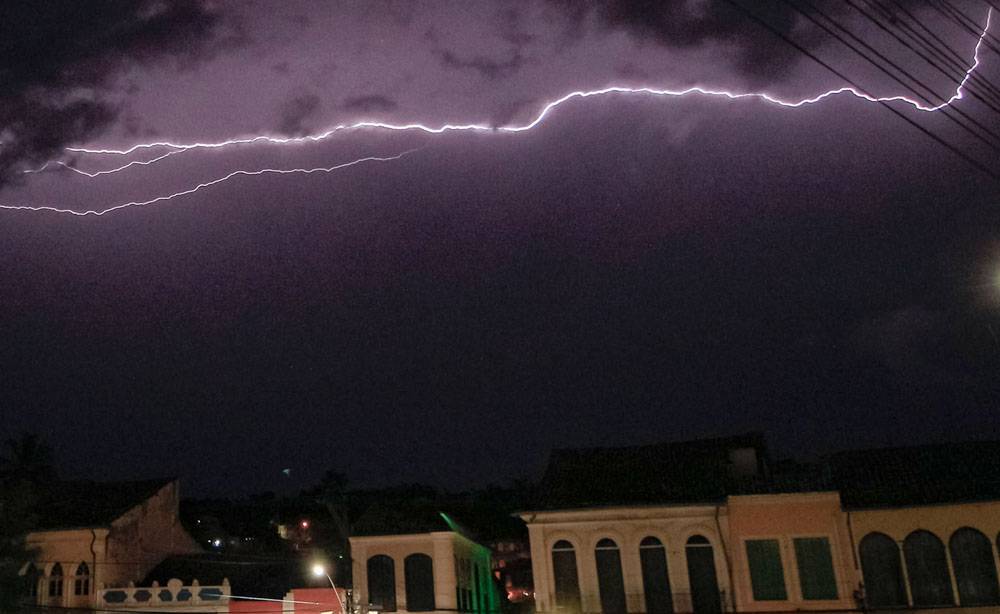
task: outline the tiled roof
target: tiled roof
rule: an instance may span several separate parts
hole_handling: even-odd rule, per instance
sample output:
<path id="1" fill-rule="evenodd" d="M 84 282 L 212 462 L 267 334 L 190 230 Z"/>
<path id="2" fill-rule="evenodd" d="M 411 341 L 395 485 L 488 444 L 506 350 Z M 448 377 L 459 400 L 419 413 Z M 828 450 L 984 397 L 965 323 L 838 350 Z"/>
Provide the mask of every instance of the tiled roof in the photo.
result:
<path id="1" fill-rule="evenodd" d="M 1000 442 L 988 441 L 967 442 L 839 452 L 830 456 L 828 460 L 833 482 L 840 491 L 844 506 L 850 508 L 864 508 L 1000 500 Z"/>
<path id="2" fill-rule="evenodd" d="M 539 487 L 538 508 L 544 509 L 576 508 L 598 506 L 642 504 L 703 503 L 722 501 L 727 494 L 738 492 L 747 479 L 734 473 L 730 455 L 736 449 L 755 449 L 760 469 L 767 454 L 763 434 L 753 433 L 737 436 L 638 446 L 555 450 L 550 457 L 547 469 Z"/>
<path id="3" fill-rule="evenodd" d="M 77 528 L 106 527 L 129 510 L 151 497 L 174 480 L 174 477 L 150 480 L 119 482 L 59 481 L 51 483 L 41 492 L 36 510 L 37 520 L 34 530 L 47 530 Z"/>

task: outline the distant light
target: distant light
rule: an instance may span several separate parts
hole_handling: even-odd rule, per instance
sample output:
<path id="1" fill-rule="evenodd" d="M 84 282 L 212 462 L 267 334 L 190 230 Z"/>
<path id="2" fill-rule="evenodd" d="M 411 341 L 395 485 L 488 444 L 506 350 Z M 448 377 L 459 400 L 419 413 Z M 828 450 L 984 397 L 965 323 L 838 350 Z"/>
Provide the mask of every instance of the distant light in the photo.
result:
<path id="1" fill-rule="evenodd" d="M 216 547 L 220 547 L 222 542 L 221 541 L 220 539 L 216 539 L 211 543 Z"/>
<path id="2" fill-rule="evenodd" d="M 301 520 L 301 527 L 304 529 L 308 529 L 309 527 L 309 523 L 307 520 L 303 520 L 302 522 Z"/>
<path id="3" fill-rule="evenodd" d="M 324 566 L 319 564 L 313 565 L 312 571 L 315 576 L 321 577 L 327 574 L 326 573 Z"/>

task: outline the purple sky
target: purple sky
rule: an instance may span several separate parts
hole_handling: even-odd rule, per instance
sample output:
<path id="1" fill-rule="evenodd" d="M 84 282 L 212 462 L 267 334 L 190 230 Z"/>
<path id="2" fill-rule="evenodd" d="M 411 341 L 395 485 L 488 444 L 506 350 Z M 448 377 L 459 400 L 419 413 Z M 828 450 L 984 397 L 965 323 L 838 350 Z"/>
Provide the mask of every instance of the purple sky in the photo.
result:
<path id="1" fill-rule="evenodd" d="M 520 133 L 347 130 L 316 143 L 254 144 L 187 150 L 159 162 L 92 179 L 65 169 L 21 175 L 47 159 L 37 153 L 55 145 L 55 158 L 90 173 L 166 153 L 163 148 L 127 156 L 57 153 L 61 147 L 124 149 L 141 142 L 204 143 L 257 136 L 302 136 L 358 121 L 521 125 L 566 92 L 612 86 L 764 92 L 796 101 L 845 85 L 839 78 L 748 25 L 713 19 L 721 0 L 684 3 L 661 24 L 626 1 L 583 6 L 539 0 L 502 2 L 190 2 L 161 29 L 149 26 L 164 10 L 155 1 L 120 9 L 137 36 L 83 60 L 23 55 L 32 68 L 15 71 L 0 134 L 6 152 L 29 142 L 34 149 L 0 161 L 14 170 L 0 191 L 0 204 L 95 210 L 181 191 L 240 170 L 315 168 L 415 150 L 399 160 L 366 162 L 326 174 L 242 176 L 169 201 L 85 217 L 42 211 L 0 210 L 0 423 L 47 435 L 68 475 L 122 477 L 177 474 L 198 494 L 298 488 L 334 467 L 360 485 L 422 480 L 454 488 L 534 474 L 554 446 L 623 444 L 764 429 L 779 454 L 807 455 L 840 447 L 997 435 L 998 302 L 997 184 L 880 106 L 847 94 L 794 110 L 758 100 L 620 94 L 568 101 L 530 131 Z M 903 89 L 800 21 L 791 18 L 786 31 L 877 96 L 904 94 Z M 944 94 L 956 86 L 846 8 L 839 20 Z M 62 109 L 74 99 L 105 106 L 109 119 L 46 140 L 40 103 Z M 891 104 L 996 170 L 996 154 L 942 116 Z M 922 19 L 969 60 L 978 39 L 915 3 Z M 973 99 L 957 106 L 996 131 L 996 114 Z M 1000 57 L 984 49 L 980 74 L 1000 76 Z M 987 5 L 973 0 L 959 6 L 984 23 Z"/>

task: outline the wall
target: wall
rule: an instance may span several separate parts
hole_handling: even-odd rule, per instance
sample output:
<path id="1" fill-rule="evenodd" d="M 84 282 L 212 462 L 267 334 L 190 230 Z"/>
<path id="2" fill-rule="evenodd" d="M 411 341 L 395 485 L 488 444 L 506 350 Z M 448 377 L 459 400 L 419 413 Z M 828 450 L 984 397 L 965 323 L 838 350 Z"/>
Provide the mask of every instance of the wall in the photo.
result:
<path id="1" fill-rule="evenodd" d="M 108 537 L 108 575 L 103 581 L 110 585 L 123 585 L 130 581 L 138 581 L 168 555 L 175 554 L 197 553 L 200 549 L 181 524 L 179 517 L 179 499 L 178 484 L 175 480 L 141 504 L 131 509 L 113 522 Z"/>
<path id="2" fill-rule="evenodd" d="M 728 497 L 727 505 L 732 549 L 731 557 L 734 581 L 734 599 L 738 611 L 776 611 L 846 609 L 855 607 L 853 593 L 861 577 L 855 568 L 850 535 L 837 492 Z M 803 599 L 793 544 L 794 537 L 824 537 L 829 540 L 838 590 L 838 600 L 811 601 Z M 783 601 L 754 601 L 745 543 L 750 539 L 776 539 L 779 543 L 788 599 Z"/>

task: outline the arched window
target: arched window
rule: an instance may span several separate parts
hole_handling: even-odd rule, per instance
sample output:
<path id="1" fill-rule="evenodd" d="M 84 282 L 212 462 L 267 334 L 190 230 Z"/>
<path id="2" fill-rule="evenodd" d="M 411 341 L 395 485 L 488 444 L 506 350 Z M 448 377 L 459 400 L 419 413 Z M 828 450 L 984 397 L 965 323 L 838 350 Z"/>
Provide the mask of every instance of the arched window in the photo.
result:
<path id="1" fill-rule="evenodd" d="M 988 537 L 974 528 L 965 527 L 957 530 L 948 541 L 961 606 L 1000 605 L 1000 590 L 992 547 Z"/>
<path id="2" fill-rule="evenodd" d="M 553 545 L 552 552 L 553 570 L 556 607 L 562 610 L 580 611 L 580 592 L 575 551 L 571 543 L 561 539 Z"/>
<path id="3" fill-rule="evenodd" d="M 937 536 L 927 530 L 916 530 L 904 539 L 903 550 L 913 603 L 917 607 L 954 605 L 954 599 L 944 545 Z"/>
<path id="4" fill-rule="evenodd" d="M 90 572 L 89 567 L 86 562 L 81 562 L 77 567 L 74 582 L 74 596 L 90 595 Z"/>
<path id="5" fill-rule="evenodd" d="M 59 563 L 55 563 L 51 569 L 49 574 L 48 587 L 48 597 L 61 597 L 63 594 L 63 571 L 61 566 Z"/>
<path id="6" fill-rule="evenodd" d="M 695 614 L 717 614 L 722 611 L 720 594 L 714 560 L 714 553 L 712 545 L 706 537 L 699 535 L 694 535 L 688 539 L 685 549 L 691 592 L 692 606 Z"/>
<path id="7" fill-rule="evenodd" d="M 29 563 L 26 568 L 24 573 L 23 588 L 23 595 L 29 598 L 33 601 L 37 599 L 39 588 L 39 582 L 41 574 L 37 567 L 33 563 Z"/>
<path id="8" fill-rule="evenodd" d="M 435 610 L 435 592 L 433 570 L 433 563 L 431 557 L 425 554 L 418 553 L 407 556 L 404 560 L 405 592 L 406 609 L 411 612 Z"/>
<path id="9" fill-rule="evenodd" d="M 595 549 L 595 555 L 599 592 L 603 614 L 626 614 L 626 602 L 620 552 L 616 542 L 605 537 L 597 543 Z"/>
<path id="10" fill-rule="evenodd" d="M 654 537 L 646 537 L 640 543 L 639 550 L 644 594 L 647 614 L 672 614 L 673 610 L 672 592 L 670 587 L 665 547 L 660 540 Z"/>
<path id="11" fill-rule="evenodd" d="M 903 579 L 901 559 L 898 546 L 893 539 L 883 533 L 870 533 L 861 540 L 859 547 L 862 571 L 868 605 L 875 607 L 905 607 L 908 603 Z"/>
<path id="12" fill-rule="evenodd" d="M 367 564 L 368 600 L 371 605 L 378 606 L 378 611 L 392 612 L 397 610 L 396 597 L 394 560 L 386 555 L 376 555 L 369 558 Z"/>

